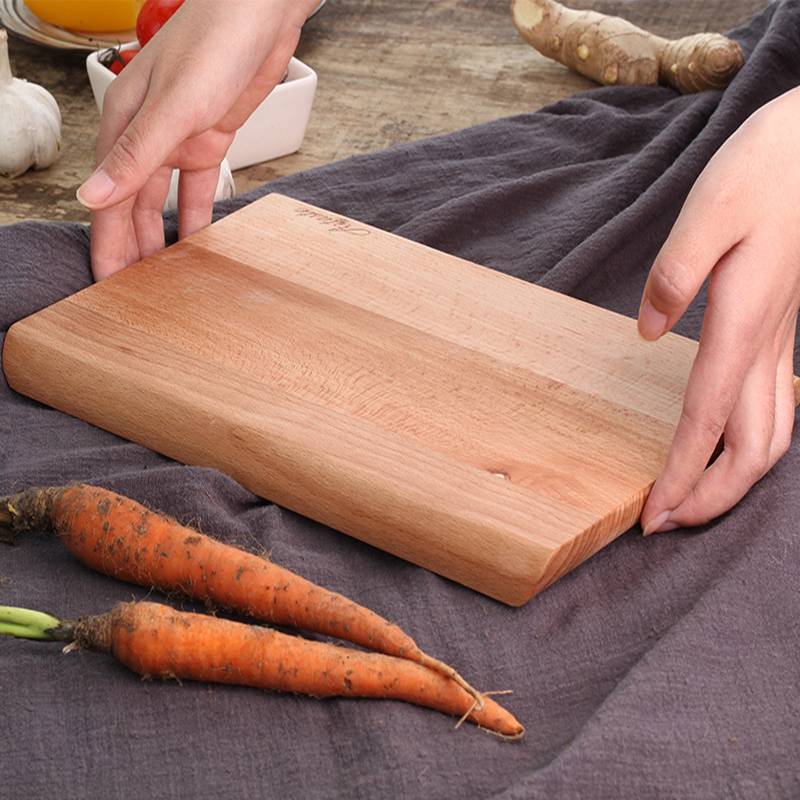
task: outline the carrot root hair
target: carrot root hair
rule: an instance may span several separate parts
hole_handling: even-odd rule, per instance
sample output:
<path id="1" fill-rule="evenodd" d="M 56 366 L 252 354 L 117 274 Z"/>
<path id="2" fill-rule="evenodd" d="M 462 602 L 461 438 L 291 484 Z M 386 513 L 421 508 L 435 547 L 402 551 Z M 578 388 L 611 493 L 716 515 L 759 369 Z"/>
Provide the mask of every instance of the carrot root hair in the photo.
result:
<path id="1" fill-rule="evenodd" d="M 449 665 L 424 653 L 400 627 L 338 593 L 329 591 L 260 556 L 223 543 L 104 488 L 81 484 L 71 486 L 30 488 L 0 501 L 0 541 L 15 542 L 17 534 L 31 530 L 55 529 L 68 549 L 84 564 L 106 575 L 170 594 L 178 591 L 196 600 L 238 612 L 272 624 L 287 625 L 349 641 L 367 649 L 415 661 L 451 679 L 475 699 L 477 711 L 483 710 L 484 696 Z"/>
<path id="2" fill-rule="evenodd" d="M 112 654 L 121 662 L 140 675 L 152 678 L 219 682 L 320 697 L 348 697 L 400 700 L 460 717 L 457 729 L 464 720 L 505 739 L 517 739 L 524 735 L 524 728 L 510 713 L 484 694 L 481 703 L 449 677 L 411 660 L 301 638 L 270 629 L 201 614 L 178 611 L 170 607 L 150 602 L 120 603 L 107 614 L 81 619 L 67 630 L 79 647 Z"/>

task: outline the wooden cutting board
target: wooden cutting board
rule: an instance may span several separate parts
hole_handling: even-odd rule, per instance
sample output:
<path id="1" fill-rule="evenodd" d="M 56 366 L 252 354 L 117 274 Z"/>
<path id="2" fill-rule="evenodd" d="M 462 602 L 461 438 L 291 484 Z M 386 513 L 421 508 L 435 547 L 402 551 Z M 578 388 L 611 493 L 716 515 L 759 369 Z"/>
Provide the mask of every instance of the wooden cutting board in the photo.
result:
<path id="1" fill-rule="evenodd" d="M 185 463 L 219 468 L 259 495 L 504 602 L 521 605 L 635 523 L 671 442 L 696 344 L 671 333 L 655 344 L 639 339 L 634 321 L 285 197 L 270 195 L 126 270 L 15 324 L 8 333 L 2 360 L 10 385 L 20 392 Z"/>

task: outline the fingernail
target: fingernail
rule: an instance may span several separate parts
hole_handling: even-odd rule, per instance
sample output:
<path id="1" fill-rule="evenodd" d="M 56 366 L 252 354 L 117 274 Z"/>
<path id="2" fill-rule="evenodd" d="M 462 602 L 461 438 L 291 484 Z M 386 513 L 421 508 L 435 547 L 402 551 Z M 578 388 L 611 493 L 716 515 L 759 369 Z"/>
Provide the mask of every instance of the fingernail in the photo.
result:
<path id="1" fill-rule="evenodd" d="M 679 525 L 668 520 L 671 512 L 668 510 L 659 514 L 648 523 L 643 529 L 643 535 L 648 536 L 654 533 L 661 533 L 677 529 Z"/>
<path id="2" fill-rule="evenodd" d="M 647 298 L 645 298 L 640 309 L 638 323 L 638 328 L 641 336 L 648 340 L 655 340 L 659 338 L 666 332 L 668 320 L 668 315 L 659 312 L 655 309 Z"/>
<path id="3" fill-rule="evenodd" d="M 89 209 L 95 208 L 101 204 L 109 197 L 116 187 L 116 185 L 106 171 L 102 169 L 97 169 L 78 189 L 76 195 L 79 202 L 85 207 Z"/>

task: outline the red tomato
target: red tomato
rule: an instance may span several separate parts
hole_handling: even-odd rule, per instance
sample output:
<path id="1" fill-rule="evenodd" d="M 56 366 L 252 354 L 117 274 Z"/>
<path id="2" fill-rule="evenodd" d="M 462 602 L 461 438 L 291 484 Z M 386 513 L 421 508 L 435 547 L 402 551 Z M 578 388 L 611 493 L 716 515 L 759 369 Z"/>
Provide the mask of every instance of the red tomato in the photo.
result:
<path id="1" fill-rule="evenodd" d="M 184 0 L 147 0 L 138 14 L 136 28 L 137 39 L 142 47 L 147 43 L 181 5 Z"/>
<path id="2" fill-rule="evenodd" d="M 135 55 L 137 54 L 138 50 L 120 50 L 115 48 L 104 52 L 100 57 L 100 63 L 116 75 L 120 73 L 126 64 L 130 62 Z"/>

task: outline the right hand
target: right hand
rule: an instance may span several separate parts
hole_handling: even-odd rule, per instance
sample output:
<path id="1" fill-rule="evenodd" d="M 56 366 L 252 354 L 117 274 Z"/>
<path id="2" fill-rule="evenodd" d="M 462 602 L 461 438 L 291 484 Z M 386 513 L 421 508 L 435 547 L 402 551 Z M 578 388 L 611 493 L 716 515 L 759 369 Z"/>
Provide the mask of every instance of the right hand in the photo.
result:
<path id="1" fill-rule="evenodd" d="M 210 223 L 220 166 L 238 128 L 281 80 L 296 47 L 304 22 L 319 4 L 319 0 L 227 0 L 223 3 L 186 0 L 174 15 L 111 84 L 105 96 L 97 148 L 97 168 L 78 191 L 78 200 L 93 212 L 91 226 L 91 255 L 93 275 L 98 281 L 165 246 L 162 212 L 173 169 L 181 169 L 178 197 L 178 235 L 182 238 Z"/>
<path id="2" fill-rule="evenodd" d="M 656 340 L 674 325 L 708 279 L 707 301 L 697 355 L 687 385 L 682 412 L 666 462 L 647 499 L 640 521 L 646 534 L 705 523 L 730 509 L 782 456 L 790 445 L 795 416 L 793 364 L 800 297 L 800 162 L 797 157 L 800 120 L 800 86 L 760 108 L 725 142 L 700 175 L 652 268 L 645 287 L 638 326 L 645 339 Z M 721 438 L 725 446 L 710 464 Z"/>

